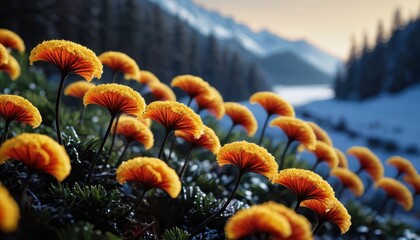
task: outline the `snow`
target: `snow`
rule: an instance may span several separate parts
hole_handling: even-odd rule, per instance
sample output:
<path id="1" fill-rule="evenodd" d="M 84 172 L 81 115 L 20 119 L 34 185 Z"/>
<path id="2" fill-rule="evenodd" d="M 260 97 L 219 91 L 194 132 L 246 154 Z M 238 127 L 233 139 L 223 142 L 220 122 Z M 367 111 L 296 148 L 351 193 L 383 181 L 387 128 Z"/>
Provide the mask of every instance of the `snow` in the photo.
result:
<path id="1" fill-rule="evenodd" d="M 273 91 L 275 92 L 295 107 L 303 105 L 309 103 L 313 101 L 330 99 L 334 97 L 334 93 L 332 88 L 328 85 L 283 85 L 277 85 L 273 87 Z"/>

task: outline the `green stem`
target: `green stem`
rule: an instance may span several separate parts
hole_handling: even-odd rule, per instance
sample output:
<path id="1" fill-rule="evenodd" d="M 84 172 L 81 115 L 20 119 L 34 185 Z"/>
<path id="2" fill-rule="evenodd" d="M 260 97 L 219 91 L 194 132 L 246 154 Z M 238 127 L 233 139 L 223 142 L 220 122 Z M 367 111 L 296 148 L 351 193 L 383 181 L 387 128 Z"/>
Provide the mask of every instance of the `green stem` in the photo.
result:
<path id="1" fill-rule="evenodd" d="M 192 232 L 187 239 L 188 240 L 190 240 L 206 226 L 213 220 L 223 212 L 229 204 L 233 198 L 238 188 L 243 176 L 245 173 L 241 171 L 240 171 L 238 175 L 237 180 L 235 184 L 234 188 L 231 194 L 221 208 L 215 213 L 208 218 L 192 231 Z"/>
<path id="2" fill-rule="evenodd" d="M 5 123 L 5 127 L 0 139 L 0 145 L 7 139 L 8 131 L 9 131 L 10 121 L 6 121 Z"/>
<path id="3" fill-rule="evenodd" d="M 323 227 L 324 223 L 325 222 L 322 222 L 318 221 L 315 227 L 312 232 L 313 235 L 316 235 L 319 230 Z"/>
<path id="4" fill-rule="evenodd" d="M 113 71 L 112 83 L 115 83 L 116 81 L 118 72 L 117 71 Z"/>
<path id="5" fill-rule="evenodd" d="M 135 210 L 144 198 L 144 197 L 146 193 L 149 189 L 144 189 L 140 196 L 132 207 L 131 207 L 125 212 L 120 216 L 125 217 L 134 210 Z"/>
<path id="6" fill-rule="evenodd" d="M 64 145 L 63 144 L 60 127 L 59 114 L 61 98 L 61 96 L 63 89 L 64 82 L 66 78 L 69 75 L 62 73 L 61 72 L 61 77 L 58 89 L 56 98 L 55 113 L 55 122 L 56 128 L 57 140 L 60 145 Z"/>
<path id="7" fill-rule="evenodd" d="M 102 142 L 97 152 L 91 165 L 87 179 L 85 182 L 86 185 L 90 183 L 94 168 L 96 165 L 98 159 L 103 147 L 104 147 L 106 141 L 110 131 L 112 127 L 112 124 L 116 116 L 111 116 L 111 119 L 107 129 L 104 137 L 103 138 Z"/>
<path id="8" fill-rule="evenodd" d="M 114 128 L 113 130 L 111 143 L 108 153 L 109 157 L 111 154 L 115 143 L 116 135 L 117 128 L 119 121 L 121 115 L 118 115 L 116 118 Z"/>
<path id="9" fill-rule="evenodd" d="M 229 130 L 227 134 L 223 140 L 221 142 L 225 143 L 229 138 L 230 135 L 233 129 L 236 125 L 237 124 L 232 123 L 232 125 Z"/>
<path id="10" fill-rule="evenodd" d="M 188 166 L 188 165 L 192 151 L 195 148 L 191 145 L 190 145 L 185 161 L 180 173 L 179 172 L 179 177 L 181 180 L 182 181 L 183 176 L 185 173 Z"/>
<path id="11" fill-rule="evenodd" d="M 294 208 L 294 211 L 297 212 L 297 211 L 300 206 L 301 201 L 300 200 L 296 200 L 296 204 Z"/>
<path id="12" fill-rule="evenodd" d="M 21 192 L 20 203 L 20 208 L 22 211 L 25 207 L 25 205 L 27 197 L 27 189 L 29 186 L 33 173 L 31 170 L 27 175 L 23 183 Z"/>
<path id="13" fill-rule="evenodd" d="M 290 140 L 288 140 L 285 147 L 284 151 L 283 151 L 280 159 L 279 170 L 279 171 L 283 169 L 284 164 L 285 160 L 285 157 L 289 147 L 290 147 L 292 141 Z"/>
<path id="14" fill-rule="evenodd" d="M 258 145 L 261 145 L 262 142 L 265 134 L 266 129 L 269 119 L 271 116 L 271 114 L 267 114 L 267 116 L 264 123 L 260 137 L 258 143 Z"/>
<path id="15" fill-rule="evenodd" d="M 120 157 L 115 165 L 115 167 L 117 167 L 122 163 L 123 159 L 124 156 L 129 146 L 132 142 L 131 141 L 127 143 L 123 150 L 123 152 L 122 152 Z"/>
<path id="16" fill-rule="evenodd" d="M 165 135 L 159 151 L 157 158 L 161 159 L 164 147 L 167 140 L 168 136 L 170 132 L 171 131 L 165 130 Z"/>
<path id="17" fill-rule="evenodd" d="M 85 107 L 84 109 L 83 105 L 80 112 L 79 121 L 79 128 L 81 128 L 83 124 L 84 112 Z"/>
<path id="18" fill-rule="evenodd" d="M 192 102 L 193 98 L 192 96 L 191 96 L 189 96 L 189 99 L 187 105 L 189 108 Z"/>

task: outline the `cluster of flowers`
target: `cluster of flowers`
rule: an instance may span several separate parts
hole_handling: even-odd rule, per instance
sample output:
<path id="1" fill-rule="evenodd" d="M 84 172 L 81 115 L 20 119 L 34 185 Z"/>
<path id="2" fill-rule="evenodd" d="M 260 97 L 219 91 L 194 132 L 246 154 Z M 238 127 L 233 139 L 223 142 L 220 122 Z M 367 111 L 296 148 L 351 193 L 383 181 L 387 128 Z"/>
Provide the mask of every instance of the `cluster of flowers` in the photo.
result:
<path id="1" fill-rule="evenodd" d="M 0 144 L 0 164 L 7 164 L 9 160 L 21 161 L 26 167 L 27 176 L 18 205 L 5 187 L 0 185 L 0 231 L 13 232 L 19 224 L 19 209 L 27 207 L 27 188 L 34 171 L 52 175 L 61 183 L 71 172 L 71 161 L 63 146 L 59 114 L 61 94 L 65 80 L 71 74 L 76 74 L 86 79 L 67 85 L 63 94 L 82 99 L 85 106 L 95 104 L 106 108 L 110 115 L 110 121 L 100 146 L 91 162 L 90 169 L 83 182 L 88 186 L 97 171 L 98 159 L 110 134 L 123 136 L 126 140 L 126 145 L 115 165 L 118 183 L 135 182 L 142 185 L 142 193 L 127 214 L 133 212 L 149 190 L 157 188 L 163 190 L 172 198 L 178 198 L 192 151 L 197 148 L 204 148 L 215 154 L 219 166 L 232 165 L 237 169 L 235 186 L 228 198 L 216 212 L 190 232 L 190 240 L 225 210 L 233 199 L 244 175 L 251 172 L 263 175 L 274 184 L 279 184 L 290 190 L 296 198 L 294 210 L 276 202 L 268 202 L 238 211 L 226 222 L 225 231 L 227 239 L 240 239 L 253 236 L 269 236 L 273 239 L 312 239 L 314 234 L 327 222 L 335 223 L 343 233 L 348 231 L 351 223 L 349 214 L 328 182 L 314 171 L 320 163 L 325 162 L 331 168 L 329 176 L 335 176 L 342 182 L 342 189 L 350 189 L 357 197 L 364 193 L 364 186 L 358 174 L 363 171 L 369 174 L 377 187 L 383 188 L 391 199 L 395 200 L 407 210 L 413 207 L 413 196 L 407 187 L 394 179 L 384 177 L 383 167 L 379 159 L 367 148 L 355 146 L 349 149 L 346 153 L 355 157 L 360 163 L 360 169 L 355 173 L 348 168 L 345 154 L 334 147 L 327 133 L 316 124 L 296 118 L 292 105 L 272 92 L 259 92 L 250 97 L 250 102 L 259 104 L 265 109 L 267 116 L 257 144 L 245 141 L 227 142 L 235 126 L 242 126 L 250 137 L 256 133 L 258 124 L 251 111 L 243 105 L 233 102 L 224 102 L 219 92 L 200 77 L 188 75 L 176 76 L 170 86 L 182 89 L 189 97 L 188 104 L 178 103 L 173 90 L 148 71 L 141 71 L 133 59 L 120 52 L 105 52 L 97 57 L 94 52 L 78 44 L 63 40 L 50 40 L 40 44 L 31 51 L 29 60 L 31 64 L 38 61 L 46 61 L 56 66 L 62 76 L 57 93 L 55 125 L 57 141 L 46 135 L 31 133 L 24 133 L 8 139 L 9 124 L 14 121 L 25 123 L 35 128 L 41 124 L 42 118 L 37 108 L 24 98 L 13 95 L 0 94 L 0 115 L 6 122 Z M 24 51 L 23 41 L 11 31 L 0 29 L 0 71 L 8 73 L 12 80 L 19 76 L 19 66 L 10 54 L 10 50 Z M 164 161 L 164 151 L 167 140 L 172 134 L 185 140 L 190 146 L 181 170 L 177 172 Z M 132 142 L 141 143 L 147 151 L 155 145 L 150 119 L 157 122 L 166 130 L 156 157 L 137 157 L 124 161 L 124 154 Z M 292 144 L 299 144 L 299 151 L 305 150 L 315 154 L 317 161 L 311 170 L 292 168 L 285 168 L 286 156 Z M 268 125 L 280 129 L 288 138 L 279 160 L 261 146 Z M 222 142 L 213 130 L 203 124 L 200 114 L 204 110 L 210 112 L 217 120 L 226 115 L 232 120 L 232 126 Z M 398 169 L 398 175 L 406 174 L 405 180 L 415 188 L 417 195 L 420 191 L 420 177 L 407 159 L 395 157 L 387 161 Z M 138 92 L 127 86 L 115 83 L 117 73 L 123 73 L 126 80 L 134 79 L 148 87 L 155 100 L 147 104 Z M 96 85 L 89 82 L 94 78 L 101 78 L 104 65 L 113 71 L 112 83 Z M 319 219 L 313 228 L 310 222 L 296 210 L 300 207 L 311 209 Z M 193 99 L 198 107 L 197 112 L 190 108 Z"/>

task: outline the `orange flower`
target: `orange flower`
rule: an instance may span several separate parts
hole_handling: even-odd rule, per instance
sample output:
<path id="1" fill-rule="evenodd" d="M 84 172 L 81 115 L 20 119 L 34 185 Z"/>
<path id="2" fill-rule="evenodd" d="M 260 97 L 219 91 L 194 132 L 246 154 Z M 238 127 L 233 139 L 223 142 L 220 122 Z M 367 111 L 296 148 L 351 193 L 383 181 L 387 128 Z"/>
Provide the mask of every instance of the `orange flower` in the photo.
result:
<path id="1" fill-rule="evenodd" d="M 338 168 L 331 169 L 330 174 L 332 176 L 334 176 L 338 178 L 341 182 L 343 187 L 350 189 L 356 196 L 360 196 L 362 195 L 364 191 L 364 187 L 363 183 L 359 177 L 359 176 L 354 173 L 348 169 L 346 168 L 342 168 L 338 167 Z"/>
<path id="2" fill-rule="evenodd" d="M 7 189 L 7 188 L 0 184 L 0 231 L 2 232 L 9 233 L 13 232 L 17 229 L 19 221 L 20 216 L 19 209 L 18 205 Z"/>
<path id="3" fill-rule="evenodd" d="M 31 52 L 29 59 L 31 65 L 37 61 L 46 61 L 55 65 L 59 69 L 61 74 L 65 76 L 71 73 L 79 75 L 88 81 L 91 81 L 95 77 L 99 79 L 101 77 L 103 68 L 101 62 L 94 52 L 87 48 L 74 42 L 63 40 L 49 40 L 37 45 Z"/>
<path id="4" fill-rule="evenodd" d="M 282 185 L 287 188 L 296 196 L 297 202 L 296 209 L 302 201 L 311 199 L 315 199 L 321 201 L 326 201 L 334 196 L 334 192 L 331 186 L 320 176 L 312 171 L 302 169 L 291 168 L 282 170 L 273 178 L 272 183 L 277 183 Z"/>
<path id="5" fill-rule="evenodd" d="M 21 53 L 23 53 L 25 50 L 25 45 L 23 41 L 20 37 L 20 36 L 13 32 L 7 29 L 4 29 L 0 28 L 0 44 L 2 44 L 7 48 L 14 49 Z"/>
<path id="6" fill-rule="evenodd" d="M 318 221 L 318 227 L 322 226 L 326 222 L 335 223 L 340 229 L 342 234 L 346 233 L 349 229 L 351 225 L 351 217 L 348 213 L 347 209 L 343 205 L 342 203 L 335 198 L 331 198 L 328 202 L 322 202 L 315 200 L 307 200 L 302 202 L 302 206 L 310 209 L 317 215 Z"/>
<path id="7" fill-rule="evenodd" d="M 9 55 L 8 60 L 8 62 L 2 65 L 0 65 L 0 72 L 6 72 L 9 76 L 11 80 L 16 80 L 21 74 L 21 69 L 19 64 L 15 58 L 11 55 Z"/>
<path id="8" fill-rule="evenodd" d="M 154 142 L 154 138 L 153 134 L 149 128 L 136 118 L 129 116 L 124 115 L 120 117 L 119 122 L 117 126 L 116 133 L 122 135 L 126 138 L 128 142 L 134 142 L 132 141 L 138 142 L 143 144 L 146 150 L 151 149 L 149 148 L 153 147 Z M 114 127 L 111 128 L 114 129 Z"/>
<path id="9" fill-rule="evenodd" d="M 124 162 L 117 168 L 116 174 L 116 178 L 118 182 L 123 183 L 127 181 L 130 181 L 142 184 L 145 190 L 153 188 L 158 188 L 163 190 L 169 194 L 172 198 L 176 198 L 179 194 L 181 190 L 181 183 L 177 174 L 177 173 L 164 162 L 159 159 L 150 157 L 137 157 Z"/>
<path id="10" fill-rule="evenodd" d="M 417 175 L 405 175 L 404 177 L 404 181 L 411 185 L 414 191 L 414 195 L 416 195 L 420 194 L 420 175 L 416 174 Z"/>
<path id="11" fill-rule="evenodd" d="M 4 64 L 8 63 L 9 59 L 9 54 L 6 48 L 0 43 L 0 66 Z"/>
<path id="12" fill-rule="evenodd" d="M 0 163 L 2 163 L 9 159 L 12 159 L 23 162 L 30 171 L 34 171 L 39 170 L 47 173 L 55 177 L 60 182 L 64 180 L 70 173 L 71 168 L 69 156 L 68 156 L 64 147 L 59 144 L 49 137 L 45 135 L 32 133 L 23 133 L 4 142 L 0 149 Z"/>
<path id="13" fill-rule="evenodd" d="M 253 172 L 261 174 L 265 176 L 270 179 L 277 173 L 278 169 L 278 165 L 273 156 L 264 148 L 258 145 L 244 141 L 239 141 L 226 144 L 222 147 L 217 155 L 217 161 L 220 167 L 228 164 L 232 164 L 236 166 L 240 172 L 244 173 L 249 172 Z"/>
<path id="14" fill-rule="evenodd" d="M 132 89 L 130 87 L 118 84 L 104 84 L 91 88 L 85 95 L 83 101 L 85 106 L 91 104 L 95 104 L 106 107 L 113 117 L 119 114 L 129 114 L 135 116 L 141 116 L 145 109 L 145 102 L 141 95 Z"/>
<path id="15" fill-rule="evenodd" d="M 155 100 L 159 101 L 163 101 L 167 100 L 176 101 L 176 97 L 172 89 L 165 84 L 160 82 L 156 82 L 154 83 L 150 83 L 148 86 Z"/>
<path id="16" fill-rule="evenodd" d="M 312 129 L 315 134 L 317 140 L 324 142 L 330 146 L 333 146 L 332 140 L 330 138 L 327 132 L 320 127 L 316 123 L 308 121 L 307 122 Z"/>
<path id="17" fill-rule="evenodd" d="M 377 188 L 381 188 L 387 193 L 388 197 L 389 197 L 393 199 L 399 204 L 407 211 L 411 210 L 413 206 L 413 196 L 408 188 L 404 185 L 398 181 L 394 179 L 386 177 L 382 178 L 376 182 L 375 187 Z"/>
<path id="18" fill-rule="evenodd" d="M 212 129 L 204 125 L 204 129 L 203 133 L 198 139 L 193 137 L 193 136 L 182 131 L 175 131 L 175 136 L 183 138 L 186 141 L 190 143 L 192 148 L 201 147 L 205 148 L 212 152 L 213 154 L 217 154 L 221 148 L 219 139 L 215 133 Z"/>
<path id="19" fill-rule="evenodd" d="M 22 122 L 34 128 L 38 127 L 42 123 L 42 118 L 37 108 L 34 106 L 27 100 L 20 96 L 3 94 L 5 95 L 0 95 L 0 116 L 4 118 L 6 122 L 10 122 L 15 121 Z"/>
<path id="20" fill-rule="evenodd" d="M 330 168 L 332 169 L 337 167 L 338 165 L 338 158 L 333 148 L 329 145 L 324 142 L 320 141 L 316 141 L 316 145 L 315 149 L 311 151 L 316 156 L 317 160 L 316 165 L 315 163 L 315 167 L 318 163 L 323 162 L 327 163 Z M 316 167 L 312 168 L 315 169 L 315 168 Z"/>
<path id="21" fill-rule="evenodd" d="M 309 125 L 305 122 L 299 119 L 291 117 L 277 117 L 270 122 L 270 126 L 275 126 L 280 128 L 287 136 L 290 142 L 294 141 L 298 141 L 305 146 L 308 150 L 314 150 L 316 147 L 316 137 L 313 131 Z"/>
<path id="22" fill-rule="evenodd" d="M 289 208 L 284 206 L 284 205 L 273 202 L 267 202 L 261 205 L 266 207 L 272 210 L 272 214 L 280 214 L 284 216 L 288 220 L 291 227 L 291 235 L 286 238 L 280 238 L 286 240 L 312 240 L 313 238 L 311 228 L 311 223 L 303 216 L 298 214 Z"/>
<path id="23" fill-rule="evenodd" d="M 227 102 L 224 104 L 225 108 L 225 114 L 229 116 L 232 121 L 233 125 L 232 126 L 240 125 L 244 127 L 248 135 L 249 136 L 253 136 L 257 130 L 258 125 L 256 120 L 252 112 L 246 107 L 238 103 L 234 102 Z"/>
<path id="24" fill-rule="evenodd" d="M 121 52 L 112 51 L 108 51 L 99 55 L 98 57 L 102 64 L 108 67 L 114 72 L 120 72 L 124 74 L 124 78 L 127 80 L 132 79 L 136 79 L 140 78 L 140 70 L 136 62 L 132 58 L 125 54 Z"/>
<path id="25" fill-rule="evenodd" d="M 208 111 L 216 117 L 216 119 L 221 119 L 225 114 L 225 107 L 224 103 L 223 98 L 219 92 L 215 88 L 210 86 L 210 89 L 213 95 L 213 98 L 209 99 L 207 94 L 195 96 L 195 100 L 200 110 L 199 111 L 206 109 Z"/>
<path id="26" fill-rule="evenodd" d="M 398 171 L 398 175 L 403 174 L 413 176 L 417 174 L 417 172 L 415 168 L 409 160 L 399 156 L 392 156 L 385 162 L 389 165 L 391 165 L 395 167 Z"/>
<path id="27" fill-rule="evenodd" d="M 354 156 L 359 162 L 360 164 L 360 170 L 358 171 L 364 170 L 369 174 L 374 181 L 378 181 L 380 179 L 384 176 L 384 169 L 382 164 L 378 157 L 366 147 L 356 146 L 354 146 L 347 150 L 347 154 Z"/>
<path id="28" fill-rule="evenodd" d="M 144 71 L 142 70 L 141 69 L 139 78 L 137 78 L 137 81 L 143 84 L 149 85 L 151 83 L 156 83 L 161 81 L 153 74 L 153 73 L 149 71 Z"/>
<path id="29" fill-rule="evenodd" d="M 66 96 L 70 96 L 78 98 L 83 98 L 86 92 L 92 88 L 95 87 L 95 84 L 89 82 L 83 81 L 77 81 L 70 84 L 64 89 L 64 93 Z"/>
<path id="30" fill-rule="evenodd" d="M 225 232 L 227 239 L 231 239 L 233 240 L 240 239 L 244 239 L 248 237 L 256 237 L 259 239 L 264 235 L 269 235 L 269 239 L 287 239 L 292 233 L 292 229 L 288 220 L 285 215 L 272 211 L 274 210 L 270 208 L 265 205 L 254 205 L 247 209 L 240 210 L 233 215 L 227 222 L 225 228 Z"/>
<path id="31" fill-rule="evenodd" d="M 212 93 L 210 89 L 210 85 L 205 81 L 201 78 L 196 76 L 190 75 L 181 75 L 176 77 L 172 80 L 171 85 L 173 87 L 178 87 L 180 88 L 189 95 L 191 99 L 199 95 L 205 96 L 207 95 L 210 100 L 213 96 Z"/>
<path id="32" fill-rule="evenodd" d="M 195 138 L 198 138 L 202 135 L 204 126 L 201 119 L 192 109 L 181 103 L 173 101 L 156 101 L 151 103 L 146 107 L 146 111 L 144 114 L 144 118 L 149 118 L 161 124 L 165 128 L 167 132 L 178 130 L 185 132 L 191 135 Z"/>
<path id="33" fill-rule="evenodd" d="M 272 92 L 257 92 L 250 97 L 249 101 L 253 104 L 258 103 L 264 108 L 268 115 L 271 115 L 276 114 L 282 116 L 294 117 L 295 113 L 293 107 L 285 100 L 276 94 Z"/>
<path id="34" fill-rule="evenodd" d="M 347 159 L 344 153 L 340 150 L 336 148 L 334 148 L 334 152 L 335 151 L 339 161 L 338 163 L 338 167 L 344 168 L 348 168 L 348 164 Z"/>

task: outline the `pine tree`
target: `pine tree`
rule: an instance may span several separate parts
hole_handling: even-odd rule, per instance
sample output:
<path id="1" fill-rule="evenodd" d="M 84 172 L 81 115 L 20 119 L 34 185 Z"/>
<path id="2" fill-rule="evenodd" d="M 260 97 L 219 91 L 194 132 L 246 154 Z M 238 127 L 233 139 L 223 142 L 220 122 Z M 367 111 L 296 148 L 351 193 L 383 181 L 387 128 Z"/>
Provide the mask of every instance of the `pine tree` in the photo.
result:
<path id="1" fill-rule="evenodd" d="M 198 33 L 194 30 L 191 30 L 190 37 L 190 50 L 188 56 L 188 60 L 190 72 L 192 75 L 196 75 L 198 76 L 202 75 L 202 71 L 201 56 L 200 52 L 201 46 L 200 46 Z"/>
<path id="2" fill-rule="evenodd" d="M 188 40 L 189 40 L 186 28 L 186 23 L 181 20 L 179 16 L 175 18 L 173 37 L 173 41 L 172 45 L 173 49 L 173 69 L 174 75 L 186 74 L 189 73 L 189 61 L 190 49 L 188 48 L 189 44 Z"/>

